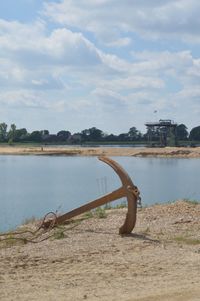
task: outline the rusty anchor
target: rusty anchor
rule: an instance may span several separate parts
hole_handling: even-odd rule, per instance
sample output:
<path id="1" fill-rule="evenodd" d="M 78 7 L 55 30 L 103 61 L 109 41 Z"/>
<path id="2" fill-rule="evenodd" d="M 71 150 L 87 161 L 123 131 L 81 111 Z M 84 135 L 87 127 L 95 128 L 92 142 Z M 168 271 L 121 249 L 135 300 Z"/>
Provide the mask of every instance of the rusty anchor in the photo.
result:
<path id="1" fill-rule="evenodd" d="M 131 233 L 134 227 L 136 222 L 137 206 L 138 201 L 140 201 L 140 193 L 137 187 L 133 183 L 131 179 L 125 170 L 116 162 L 110 158 L 101 156 L 98 159 L 104 162 L 114 169 L 117 174 L 122 182 L 122 186 L 114 191 L 103 196 L 86 204 L 64 214 L 57 217 L 53 225 L 64 224 L 67 220 L 103 205 L 109 202 L 125 197 L 127 198 L 128 205 L 128 209 L 125 220 L 124 224 L 120 227 L 119 232 L 121 234 L 126 234 Z M 48 227 L 52 223 L 51 219 L 44 221 L 43 226 Z"/>

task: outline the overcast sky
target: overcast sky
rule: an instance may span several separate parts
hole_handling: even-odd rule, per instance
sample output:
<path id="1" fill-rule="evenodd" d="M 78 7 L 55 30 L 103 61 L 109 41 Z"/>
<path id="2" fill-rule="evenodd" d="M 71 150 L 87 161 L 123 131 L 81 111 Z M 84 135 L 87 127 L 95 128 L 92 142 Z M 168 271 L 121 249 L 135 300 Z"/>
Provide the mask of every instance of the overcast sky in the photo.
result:
<path id="1" fill-rule="evenodd" d="M 144 122 L 162 119 L 171 119 L 179 123 L 185 123 L 189 130 L 200 123 L 200 0 L 63 0 L 57 1 L 34 0 L 0 1 L 0 122 L 15 123 L 18 128 L 25 127 L 30 131 L 35 130 L 49 129 L 52 134 L 62 129 L 69 130 L 74 133 L 94 126 L 106 132 L 119 134 L 128 131 L 130 127 L 135 126 L 144 133 L 145 129 Z"/>

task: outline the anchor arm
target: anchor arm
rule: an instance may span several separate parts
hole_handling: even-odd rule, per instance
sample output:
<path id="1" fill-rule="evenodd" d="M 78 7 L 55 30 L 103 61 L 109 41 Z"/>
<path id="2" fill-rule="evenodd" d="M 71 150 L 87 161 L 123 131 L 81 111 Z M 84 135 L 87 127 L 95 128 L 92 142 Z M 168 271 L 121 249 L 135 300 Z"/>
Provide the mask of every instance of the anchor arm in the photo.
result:
<path id="1" fill-rule="evenodd" d="M 88 203 L 62 215 L 57 217 L 56 222 L 58 224 L 64 223 L 65 221 L 74 217 L 78 215 L 82 214 L 95 208 L 103 205 L 107 203 L 123 197 L 125 196 L 125 192 L 123 187 L 120 187 L 120 188 L 110 193 L 99 198 Z"/>

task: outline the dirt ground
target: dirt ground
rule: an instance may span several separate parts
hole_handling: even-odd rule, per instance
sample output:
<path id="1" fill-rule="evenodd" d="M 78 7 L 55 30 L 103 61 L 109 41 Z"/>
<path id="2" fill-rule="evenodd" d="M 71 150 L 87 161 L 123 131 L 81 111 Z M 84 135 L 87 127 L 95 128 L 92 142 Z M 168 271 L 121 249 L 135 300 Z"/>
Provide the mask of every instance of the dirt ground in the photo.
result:
<path id="1" fill-rule="evenodd" d="M 62 147 L 28 147 L 6 146 L 0 146 L 0 154 L 13 155 L 63 155 L 94 156 L 122 156 L 157 157 L 169 157 L 192 158 L 200 158 L 200 147 L 176 147 L 154 148 L 145 148 L 123 147 L 70 147 L 66 148 Z"/>
<path id="2" fill-rule="evenodd" d="M 200 301 L 200 204 L 183 201 L 178 201 L 172 204 L 156 205 L 138 210 L 137 223 L 133 233 L 129 235 L 119 236 L 118 231 L 125 218 L 127 208 L 106 210 L 107 217 L 101 218 L 94 216 L 87 219 L 77 220 L 73 223 L 50 231 L 51 238 L 39 243 L 30 243 L 11 246 L 0 243 L 0 301 L 17 300 L 21 301 L 30 300 L 59 301 L 99 300 L 112 301 L 116 300 L 125 301 Z"/>

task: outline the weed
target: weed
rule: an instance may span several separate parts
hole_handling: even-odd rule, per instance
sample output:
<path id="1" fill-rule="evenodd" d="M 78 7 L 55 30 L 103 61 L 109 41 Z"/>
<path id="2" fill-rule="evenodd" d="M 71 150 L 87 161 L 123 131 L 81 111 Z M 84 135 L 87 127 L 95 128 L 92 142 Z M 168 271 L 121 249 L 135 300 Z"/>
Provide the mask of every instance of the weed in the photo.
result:
<path id="1" fill-rule="evenodd" d="M 63 227 L 57 227 L 55 231 L 53 236 L 55 240 L 56 239 L 61 239 L 65 238 L 65 232 L 64 234 L 65 228 Z"/>
<path id="2" fill-rule="evenodd" d="M 184 243 L 188 245 L 196 245 L 200 244 L 200 239 L 189 238 L 182 236 L 176 236 L 178 237 L 174 237 L 173 240 L 179 243 Z"/>
<path id="3" fill-rule="evenodd" d="M 191 200 L 186 198 L 182 200 L 184 200 L 184 201 L 192 205 L 198 205 L 199 203 L 199 202 L 195 200 Z"/>
<path id="4" fill-rule="evenodd" d="M 32 217 L 24 219 L 24 222 L 23 220 L 22 225 L 25 225 L 36 222 L 36 219 L 33 215 Z"/>
<path id="5" fill-rule="evenodd" d="M 84 219 L 88 219 L 93 217 L 94 216 L 92 211 L 87 211 L 89 212 L 84 213 L 83 217 L 84 215 Z"/>
<path id="6" fill-rule="evenodd" d="M 107 216 L 105 208 L 99 207 L 95 210 L 95 216 L 99 218 L 106 218 Z"/>
<path id="7" fill-rule="evenodd" d="M 121 202 L 121 203 L 116 205 L 115 208 L 118 209 L 127 208 L 127 203 L 128 202 L 125 201 Z"/>
<path id="8" fill-rule="evenodd" d="M 105 210 L 109 210 L 112 209 L 112 205 L 109 203 L 107 203 L 104 207 Z"/>

